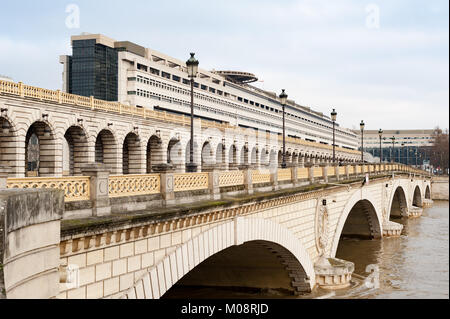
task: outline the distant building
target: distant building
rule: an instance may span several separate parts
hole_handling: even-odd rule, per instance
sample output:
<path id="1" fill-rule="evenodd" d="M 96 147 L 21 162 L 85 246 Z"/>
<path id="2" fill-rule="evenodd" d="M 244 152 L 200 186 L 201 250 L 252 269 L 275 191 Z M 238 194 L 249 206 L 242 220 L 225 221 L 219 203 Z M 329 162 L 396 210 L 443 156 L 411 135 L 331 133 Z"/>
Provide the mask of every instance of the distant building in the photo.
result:
<path id="1" fill-rule="evenodd" d="M 383 132 L 381 144 L 383 156 L 383 162 L 389 162 L 393 159 L 397 162 L 416 166 L 421 166 L 428 161 L 429 161 L 431 154 L 430 150 L 433 145 L 433 137 L 434 129 L 428 130 L 383 130 Z M 378 130 L 364 130 L 364 151 L 371 154 L 375 157 L 380 158 L 380 140 Z M 361 149 L 361 132 L 358 130 L 353 130 L 358 136 L 358 148 Z M 395 137 L 394 144 L 393 143 L 392 137 Z"/>
<path id="2" fill-rule="evenodd" d="M 0 80 L 3 81 L 13 82 L 13 79 L 7 76 L 3 75 L 0 74 Z"/>
<path id="3" fill-rule="evenodd" d="M 185 62 L 154 50 L 126 41 L 116 41 L 100 34 L 83 34 L 71 37 L 73 52 L 72 56 L 60 56 L 60 62 L 64 65 L 63 78 L 63 91 L 84 96 L 92 96 L 96 98 L 159 111 L 190 116 L 190 83 Z M 195 116 L 207 120 L 252 129 L 282 134 L 282 106 L 276 93 L 263 90 L 251 85 L 258 78 L 251 73 L 234 71 L 209 71 L 200 68 L 198 75 L 195 79 Z M 286 136 L 323 144 L 332 145 L 333 137 L 332 130 L 333 124 L 329 116 L 305 106 L 300 105 L 289 99 L 286 106 Z M 336 146 L 356 150 L 358 144 L 357 135 L 349 129 L 342 127 L 336 122 Z M 186 51 L 186 60 L 190 57 Z"/>

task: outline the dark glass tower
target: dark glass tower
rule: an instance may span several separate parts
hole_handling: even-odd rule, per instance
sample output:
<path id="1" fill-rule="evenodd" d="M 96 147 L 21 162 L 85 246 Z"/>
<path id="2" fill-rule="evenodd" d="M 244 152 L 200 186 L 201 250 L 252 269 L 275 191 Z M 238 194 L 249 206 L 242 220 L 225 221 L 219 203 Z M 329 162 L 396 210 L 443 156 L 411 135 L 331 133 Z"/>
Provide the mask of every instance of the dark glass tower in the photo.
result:
<path id="1" fill-rule="evenodd" d="M 77 40 L 73 41 L 73 54 L 70 60 L 69 67 L 69 92 L 75 94 L 89 97 L 93 96 L 98 99 L 110 101 L 118 101 L 118 55 L 117 50 L 97 43 L 95 39 L 90 40 Z"/>

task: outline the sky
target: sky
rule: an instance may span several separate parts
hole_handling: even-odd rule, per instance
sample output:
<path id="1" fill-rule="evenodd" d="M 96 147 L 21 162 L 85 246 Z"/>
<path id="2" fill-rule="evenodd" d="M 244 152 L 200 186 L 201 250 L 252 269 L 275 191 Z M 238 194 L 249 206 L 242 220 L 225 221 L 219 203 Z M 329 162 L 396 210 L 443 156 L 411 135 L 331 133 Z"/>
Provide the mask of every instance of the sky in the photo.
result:
<path id="1" fill-rule="evenodd" d="M 366 129 L 431 129 L 437 126 L 449 128 L 449 0 L 383 0 L 375 1 L 353 0 L 300 0 L 296 1 L 238 0 L 191 1 L 107 0 L 86 1 L 82 0 L 23 0 L 3 2 L 0 14 L 0 73 L 27 84 L 50 89 L 62 89 L 62 66 L 59 62 L 59 55 L 71 54 L 70 36 L 84 32 L 100 33 L 119 41 L 128 40 L 184 61 L 189 58 L 189 52 L 195 52 L 202 68 L 208 70 L 236 70 L 254 73 L 261 80 L 254 85 L 279 94 L 285 88 L 289 97 L 298 103 L 328 115 L 334 107 L 338 114 L 338 124 L 351 129 L 358 129 L 362 119 L 366 124 Z"/>

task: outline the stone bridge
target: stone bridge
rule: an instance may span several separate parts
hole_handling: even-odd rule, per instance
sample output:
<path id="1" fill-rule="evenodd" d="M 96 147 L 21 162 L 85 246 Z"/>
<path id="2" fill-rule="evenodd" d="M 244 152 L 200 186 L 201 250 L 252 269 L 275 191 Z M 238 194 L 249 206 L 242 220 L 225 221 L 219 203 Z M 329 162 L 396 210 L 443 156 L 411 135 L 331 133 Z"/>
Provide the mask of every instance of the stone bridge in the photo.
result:
<path id="1" fill-rule="evenodd" d="M 208 198 L 192 190 L 190 194 L 194 199 L 190 203 L 166 205 L 138 211 L 62 220 L 60 228 L 55 228 L 55 214 L 33 226 L 30 217 L 20 228 L 21 222 L 15 220 L 16 227 L 4 227 L 8 255 L 3 262 L 6 292 L 9 298 L 23 298 L 33 294 L 32 289 L 24 289 L 37 280 L 41 280 L 40 285 L 54 287 L 38 290 L 49 294 L 39 297 L 74 298 L 161 298 L 173 287 L 188 285 L 283 289 L 298 294 L 308 293 L 317 286 L 333 289 L 348 286 L 353 270 L 353 263 L 335 258 L 340 238 L 355 236 L 366 239 L 380 240 L 385 237 L 400 236 L 403 226 L 394 221 L 399 218 L 419 217 L 424 206 L 431 205 L 431 181 L 429 176 L 400 165 L 376 165 L 372 167 L 357 167 L 354 174 L 349 174 L 349 167 L 345 167 L 346 175 L 324 176 L 314 179 L 314 168 L 309 168 L 313 178 L 280 181 L 256 184 L 254 188 L 221 188 L 218 197 L 208 192 Z M 32 260 L 44 250 L 40 246 L 52 247 L 51 256 L 45 255 L 47 263 Z M 20 190 L 9 190 L 1 196 L 8 217 L 9 194 Z M 27 275 L 18 273 L 22 257 L 27 259 Z M 45 281 L 38 275 L 52 270 L 60 276 L 46 277 Z M 28 256 L 22 246 L 30 245 Z M 31 244 L 24 236 L 35 239 Z M 54 243 L 55 231 L 59 240 Z M 54 240 L 49 246 L 49 236 Z M 27 214 L 17 213 L 19 218 Z M 59 219 L 65 215 L 61 210 Z"/>
<path id="2" fill-rule="evenodd" d="M 183 117 L 8 82 L 0 82 L 1 125 L 0 144 L 0 285 L 8 298 L 160 298 L 178 285 L 193 285 L 284 289 L 293 293 L 309 293 L 314 287 L 339 288 L 348 285 L 353 271 L 353 263 L 335 259 L 341 236 L 355 236 L 376 240 L 401 234 L 402 226 L 393 219 L 419 217 L 424 206 L 431 205 L 431 182 L 428 173 L 398 164 L 358 165 L 359 152 L 338 148 L 337 155 L 343 166 L 331 166 L 331 146 L 288 138 L 288 169 L 279 168 L 281 149 L 278 136 L 197 120 L 194 157 L 200 168 L 199 173 L 184 173 L 189 147 L 189 119 Z"/>

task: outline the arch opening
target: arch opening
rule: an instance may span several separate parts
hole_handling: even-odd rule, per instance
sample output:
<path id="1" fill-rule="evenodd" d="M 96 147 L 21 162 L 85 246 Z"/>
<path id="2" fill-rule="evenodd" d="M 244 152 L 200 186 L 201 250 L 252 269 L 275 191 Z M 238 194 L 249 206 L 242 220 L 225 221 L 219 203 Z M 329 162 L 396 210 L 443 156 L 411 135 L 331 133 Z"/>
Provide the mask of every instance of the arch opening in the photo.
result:
<path id="1" fill-rule="evenodd" d="M 83 164 L 88 162 L 88 144 L 86 134 L 83 128 L 79 126 L 71 126 L 66 132 L 64 136 L 63 153 L 63 175 L 68 175 L 73 176 L 82 174 L 81 167 Z"/>
<path id="2" fill-rule="evenodd" d="M 230 147 L 229 152 L 229 168 L 235 168 L 237 165 L 237 150 L 235 145 L 233 143 Z"/>
<path id="3" fill-rule="evenodd" d="M 413 196 L 413 200 L 412 205 L 416 207 L 423 207 L 421 192 L 419 186 L 416 186 L 414 192 Z"/>
<path id="4" fill-rule="evenodd" d="M 15 172 L 16 167 L 14 159 L 16 157 L 17 149 L 14 145 L 15 139 L 16 141 L 15 135 L 15 131 L 13 127 L 11 122 L 6 118 L 0 116 L 0 167 L 12 167 Z"/>
<path id="5" fill-rule="evenodd" d="M 215 163 L 213 150 L 210 142 L 205 142 L 202 147 L 201 158 L 202 171 L 209 171 L 213 169 Z"/>
<path id="6" fill-rule="evenodd" d="M 32 124 L 27 131 L 25 142 L 25 168 L 26 176 L 54 176 L 56 173 L 56 139 L 50 127 L 46 122 L 39 121 Z"/>
<path id="7" fill-rule="evenodd" d="M 431 195 L 430 188 L 427 184 L 425 194 L 425 199 L 430 199 L 431 201 Z"/>
<path id="8" fill-rule="evenodd" d="M 160 164 L 164 163 L 163 155 L 162 140 L 157 136 L 153 135 L 153 137 L 152 135 L 147 143 L 146 158 L 147 159 L 146 164 L 146 170 L 147 174 L 152 173 L 154 170 L 154 166 Z"/>
<path id="9" fill-rule="evenodd" d="M 184 166 L 183 156 L 182 151 L 182 146 L 180 140 L 176 139 L 177 138 L 172 138 L 169 142 L 167 149 L 167 164 L 173 168 L 177 171 L 182 171 Z"/>
<path id="10" fill-rule="evenodd" d="M 100 131 L 96 138 L 95 149 L 95 162 L 102 163 L 106 165 L 111 169 L 113 174 L 117 173 L 117 147 L 116 140 L 113 134 L 110 130 L 105 129 Z"/>
<path id="11" fill-rule="evenodd" d="M 140 174 L 141 154 L 140 139 L 137 134 L 133 133 L 129 133 L 126 137 L 123 144 L 122 165 L 122 170 L 124 175 L 133 174 Z"/>
<path id="12" fill-rule="evenodd" d="M 404 191 L 402 187 L 398 187 L 395 192 L 392 200 L 390 212 L 390 219 L 399 219 L 403 217 L 407 217 L 408 213 L 406 196 Z"/>
<path id="13" fill-rule="evenodd" d="M 198 265 L 182 278 L 166 292 L 162 298 L 170 299 L 183 297 L 187 294 L 193 295 L 197 298 L 226 298 L 230 296 L 237 297 L 236 293 L 249 292 L 253 293 L 273 291 L 289 295 L 295 293 L 307 293 L 311 291 L 310 286 L 306 281 L 307 275 L 301 264 L 287 249 L 273 242 L 259 240 L 246 242 L 242 245 L 230 247 L 210 257 Z"/>
<path id="14" fill-rule="evenodd" d="M 341 233 L 341 238 L 377 239 L 381 238 L 381 230 L 375 209 L 369 200 L 359 200 L 353 207 L 348 215 Z"/>

